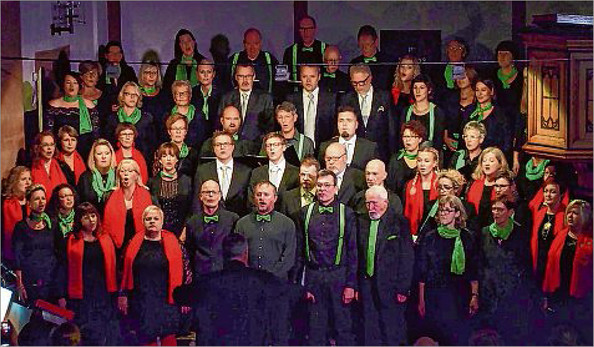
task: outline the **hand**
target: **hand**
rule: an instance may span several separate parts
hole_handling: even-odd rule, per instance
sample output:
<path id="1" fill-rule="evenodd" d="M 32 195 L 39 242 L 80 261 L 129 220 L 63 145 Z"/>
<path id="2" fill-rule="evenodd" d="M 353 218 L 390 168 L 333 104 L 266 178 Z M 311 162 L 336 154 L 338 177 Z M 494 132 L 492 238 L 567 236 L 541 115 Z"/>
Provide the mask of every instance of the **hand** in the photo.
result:
<path id="1" fill-rule="evenodd" d="M 449 137 L 445 136 L 444 135 L 443 141 L 444 139 L 444 142 L 450 151 L 456 151 L 456 149 L 453 144 L 453 143 L 455 140 Z"/>
<path id="2" fill-rule="evenodd" d="M 469 305 L 469 312 L 470 316 L 474 316 L 478 311 L 479 307 L 479 303 L 478 296 L 474 295 L 471 298 Z"/>
<path id="3" fill-rule="evenodd" d="M 396 301 L 399 303 L 404 303 L 406 302 L 408 297 L 406 295 L 400 294 L 396 294 Z"/>
<path id="4" fill-rule="evenodd" d="M 342 298 L 344 304 L 349 304 L 354 300 L 356 295 L 354 294 L 356 293 L 354 289 L 349 287 L 345 287 L 343 291 Z"/>
<path id="5" fill-rule="evenodd" d="M 111 106 L 112 112 L 117 112 L 119 108 L 119 105 L 115 104 L 114 104 Z"/>
<path id="6" fill-rule="evenodd" d="M 27 294 L 27 292 L 24 285 L 22 285 L 22 284 L 18 286 L 17 289 L 18 294 L 21 301 L 26 302 L 28 297 Z"/>
<path id="7" fill-rule="evenodd" d="M 426 311 L 425 310 L 425 301 L 423 300 L 419 300 L 418 307 L 418 311 L 419 315 L 421 318 L 425 318 Z"/>
<path id="8" fill-rule="evenodd" d="M 118 296 L 118 308 L 122 313 L 123 315 L 127 315 L 128 311 L 128 298 L 124 296 L 120 296 L 119 298 Z"/>
<path id="9" fill-rule="evenodd" d="M 59 307 L 64 308 L 66 308 L 67 303 L 65 298 L 60 298 L 58 301 Z"/>
<path id="10" fill-rule="evenodd" d="M 186 228 L 184 225 L 184 228 L 183 228 L 181 233 L 179 237 L 179 240 L 182 244 L 185 243 L 186 239 Z"/>
<path id="11" fill-rule="evenodd" d="M 520 164 L 518 160 L 515 157 L 513 160 L 512 170 L 516 176 L 518 173 L 520 168 Z"/>
<path id="12" fill-rule="evenodd" d="M 308 291 L 306 294 L 306 300 L 311 302 L 315 304 L 315 297 L 312 293 Z"/>
<path id="13" fill-rule="evenodd" d="M 187 314 L 191 311 L 191 307 L 187 306 L 181 306 L 181 313 L 183 314 Z"/>

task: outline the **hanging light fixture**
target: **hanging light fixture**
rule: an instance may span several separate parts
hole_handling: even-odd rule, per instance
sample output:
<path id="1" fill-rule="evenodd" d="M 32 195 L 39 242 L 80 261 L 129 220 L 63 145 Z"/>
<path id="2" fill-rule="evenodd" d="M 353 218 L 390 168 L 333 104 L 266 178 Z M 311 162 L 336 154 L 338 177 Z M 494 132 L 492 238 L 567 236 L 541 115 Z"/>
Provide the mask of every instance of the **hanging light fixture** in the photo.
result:
<path id="1" fill-rule="evenodd" d="M 52 23 L 50 26 L 52 36 L 56 34 L 61 35 L 62 32 L 74 33 L 74 23 L 85 24 L 84 14 L 81 10 L 81 1 L 58 1 L 52 5 Z"/>

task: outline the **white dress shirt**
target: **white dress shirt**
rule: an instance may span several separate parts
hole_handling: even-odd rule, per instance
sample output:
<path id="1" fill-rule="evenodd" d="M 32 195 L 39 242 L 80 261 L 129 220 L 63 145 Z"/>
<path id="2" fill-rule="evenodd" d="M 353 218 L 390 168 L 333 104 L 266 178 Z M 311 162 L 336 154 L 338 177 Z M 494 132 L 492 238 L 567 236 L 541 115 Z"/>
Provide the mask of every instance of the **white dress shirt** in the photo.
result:
<path id="1" fill-rule="evenodd" d="M 350 165 L 352 161 L 354 154 L 355 147 L 356 143 L 357 136 L 355 133 L 350 140 L 347 140 L 342 137 L 339 137 L 339 143 L 344 145 L 346 149 L 347 161 L 347 165 Z"/>
<path id="2" fill-rule="evenodd" d="M 224 164 L 216 158 L 217 175 L 221 190 L 223 200 L 226 200 L 227 194 L 231 183 L 233 171 L 233 158 L 226 164 Z"/>
<path id="3" fill-rule="evenodd" d="M 370 86 L 370 88 L 367 94 L 365 95 L 358 94 L 358 99 L 362 117 L 364 122 L 365 127 L 367 127 L 368 120 L 370 116 L 372 108 L 373 92 L 373 86 Z"/>
<path id="4" fill-rule="evenodd" d="M 275 164 L 270 161 L 269 162 L 269 181 L 273 184 L 274 184 L 278 191 L 286 166 L 286 160 L 283 158 L 281 158 L 278 163 L 279 164 Z"/>
<path id="5" fill-rule="evenodd" d="M 319 86 L 310 93 L 304 90 L 303 89 L 302 96 L 304 108 L 304 135 L 315 141 L 315 127 L 317 112 L 317 108 L 319 97 Z M 313 95 L 313 106 L 310 110 L 310 94 Z"/>
<path id="6" fill-rule="evenodd" d="M 337 186 L 338 190 L 340 190 L 343 180 L 346 169 L 346 166 L 345 169 L 341 172 L 337 174 L 336 173 L 337 181 Z"/>

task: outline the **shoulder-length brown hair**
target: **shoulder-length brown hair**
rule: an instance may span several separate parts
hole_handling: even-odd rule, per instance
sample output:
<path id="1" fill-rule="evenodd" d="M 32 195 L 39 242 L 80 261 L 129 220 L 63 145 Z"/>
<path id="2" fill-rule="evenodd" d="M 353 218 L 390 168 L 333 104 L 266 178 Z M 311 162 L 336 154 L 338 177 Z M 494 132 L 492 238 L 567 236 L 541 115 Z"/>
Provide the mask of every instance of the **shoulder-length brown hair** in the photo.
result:
<path id="1" fill-rule="evenodd" d="M 97 217 L 97 226 L 94 232 L 93 231 L 93 236 L 98 237 L 103 233 L 101 220 L 101 216 L 96 207 L 92 204 L 88 202 L 83 202 L 75 208 L 75 212 L 73 228 L 73 233 L 77 238 L 82 237 L 82 218 L 87 215 L 91 214 L 95 214 Z"/>

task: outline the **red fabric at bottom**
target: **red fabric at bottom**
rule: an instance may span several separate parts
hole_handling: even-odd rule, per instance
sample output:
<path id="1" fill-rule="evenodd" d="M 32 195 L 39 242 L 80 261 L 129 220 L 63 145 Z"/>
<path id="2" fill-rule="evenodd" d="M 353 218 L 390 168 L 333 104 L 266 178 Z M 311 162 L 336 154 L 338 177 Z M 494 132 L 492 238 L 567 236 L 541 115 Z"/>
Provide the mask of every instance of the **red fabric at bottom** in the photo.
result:
<path id="1" fill-rule="evenodd" d="M 161 338 L 161 346 L 177 346 L 177 341 L 174 333 Z M 147 346 L 158 346 L 157 341 L 153 341 L 153 342 L 147 344 Z"/>

